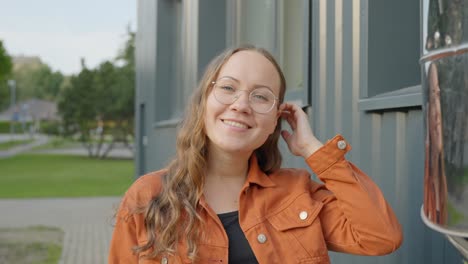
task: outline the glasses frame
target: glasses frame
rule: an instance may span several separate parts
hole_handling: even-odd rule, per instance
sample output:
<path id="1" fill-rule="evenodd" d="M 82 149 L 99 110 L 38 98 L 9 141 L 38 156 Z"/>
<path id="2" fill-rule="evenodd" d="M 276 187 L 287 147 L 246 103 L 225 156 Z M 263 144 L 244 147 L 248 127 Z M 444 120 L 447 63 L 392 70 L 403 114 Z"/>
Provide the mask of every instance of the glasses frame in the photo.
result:
<path id="1" fill-rule="evenodd" d="M 252 93 L 254 91 L 259 88 L 256 88 L 250 91 L 250 92 L 247 90 L 238 89 L 238 91 L 242 91 L 249 92 L 249 105 L 252 109 L 255 112 L 261 114 L 266 114 L 272 111 L 276 104 L 278 104 L 275 102 L 279 101 L 279 98 L 275 96 L 275 95 L 268 87 L 264 87 L 270 90 L 270 91 L 274 98 L 274 102 L 269 110 L 265 112 L 259 112 L 254 109 L 251 104 L 250 96 Z M 226 105 L 230 105 L 237 101 L 239 98 L 239 96 L 236 98 L 230 103 L 226 103 L 222 102 L 217 98 L 215 94 L 213 94 L 215 99 L 220 103 Z M 211 83 L 212 85 L 212 87 L 214 90 L 217 83 L 217 81 L 212 81 Z"/>

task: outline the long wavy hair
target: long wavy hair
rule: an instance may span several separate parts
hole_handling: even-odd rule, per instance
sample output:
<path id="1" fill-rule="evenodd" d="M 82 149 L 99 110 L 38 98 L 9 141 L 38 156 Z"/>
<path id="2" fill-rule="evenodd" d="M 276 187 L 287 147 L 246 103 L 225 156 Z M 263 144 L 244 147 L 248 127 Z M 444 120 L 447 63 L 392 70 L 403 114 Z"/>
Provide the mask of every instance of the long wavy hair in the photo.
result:
<path id="1" fill-rule="evenodd" d="M 186 239 L 187 245 L 187 255 L 193 262 L 197 254 L 197 242 L 201 235 L 202 220 L 197 211 L 204 188 L 204 177 L 207 164 L 207 152 L 209 140 L 206 135 L 204 121 L 206 100 L 212 89 L 212 82 L 215 81 L 221 68 L 229 59 L 235 53 L 246 50 L 260 53 L 274 65 L 280 77 L 280 90 L 278 107 L 283 102 L 286 87 L 286 83 L 283 73 L 273 56 L 264 49 L 249 45 L 229 49 L 214 58 L 207 68 L 197 88 L 194 92 L 178 132 L 175 158 L 169 163 L 167 171 L 163 177 L 163 187 L 161 192 L 151 200 L 145 211 L 145 224 L 148 238 L 147 243 L 133 248 L 136 253 L 151 251 L 144 257 L 153 258 L 163 254 L 174 254 L 177 250 L 176 248 L 181 238 Z M 282 159 L 278 146 L 278 141 L 281 129 L 281 122 L 277 122 L 275 130 L 267 139 L 263 145 L 254 151 L 261 169 L 268 174 L 273 172 L 280 168 Z"/>

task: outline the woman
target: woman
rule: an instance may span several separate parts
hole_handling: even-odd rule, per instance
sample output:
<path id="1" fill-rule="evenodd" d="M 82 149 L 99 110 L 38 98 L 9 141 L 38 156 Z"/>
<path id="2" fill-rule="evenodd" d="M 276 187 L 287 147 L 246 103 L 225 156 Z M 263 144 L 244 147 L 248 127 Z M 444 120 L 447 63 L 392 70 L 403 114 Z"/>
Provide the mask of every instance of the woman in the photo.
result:
<path id="1" fill-rule="evenodd" d="M 377 186 L 362 172 L 343 157 L 350 147 L 340 135 L 323 145 L 312 133 L 306 114 L 296 105 L 283 102 L 286 84 L 283 74 L 273 57 L 263 49 L 247 46 L 226 51 L 213 60 L 207 69 L 193 97 L 177 137 L 177 155 L 168 168 L 140 177 L 128 190 L 121 203 L 110 248 L 109 263 L 329 263 L 328 250 L 369 255 L 389 254 L 399 247 L 402 237 L 399 223 Z M 303 157 L 325 185 L 311 181 L 308 171 L 300 169 L 280 169 L 281 157 L 277 144 L 281 133 L 292 154 Z M 293 132 L 281 131 L 280 118 L 286 119 Z"/>

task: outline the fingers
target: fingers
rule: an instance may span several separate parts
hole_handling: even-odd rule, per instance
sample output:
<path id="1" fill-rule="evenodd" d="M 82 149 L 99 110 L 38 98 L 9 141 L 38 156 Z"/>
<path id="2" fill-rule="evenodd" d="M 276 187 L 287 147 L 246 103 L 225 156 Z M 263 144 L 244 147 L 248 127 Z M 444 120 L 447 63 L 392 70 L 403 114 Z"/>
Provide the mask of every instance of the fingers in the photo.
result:
<path id="1" fill-rule="evenodd" d="M 291 135 L 288 131 L 284 130 L 283 131 L 282 129 L 281 134 L 284 140 L 288 143 L 289 143 L 289 138 L 290 140 Z"/>
<path id="2" fill-rule="evenodd" d="M 296 120 L 295 119 L 292 113 L 288 112 L 282 112 L 281 117 L 286 120 L 293 130 L 295 130 L 297 126 Z"/>
<path id="3" fill-rule="evenodd" d="M 305 114 L 301 108 L 295 104 L 291 103 L 283 103 L 280 107 L 279 109 L 281 113 L 281 117 L 286 120 L 293 130 L 296 130 L 298 120 L 305 117 Z"/>
<path id="4" fill-rule="evenodd" d="M 292 136 L 288 131 L 284 130 L 282 130 L 281 133 L 281 135 L 284 140 L 287 144 L 289 149 L 291 149 L 291 136 Z"/>

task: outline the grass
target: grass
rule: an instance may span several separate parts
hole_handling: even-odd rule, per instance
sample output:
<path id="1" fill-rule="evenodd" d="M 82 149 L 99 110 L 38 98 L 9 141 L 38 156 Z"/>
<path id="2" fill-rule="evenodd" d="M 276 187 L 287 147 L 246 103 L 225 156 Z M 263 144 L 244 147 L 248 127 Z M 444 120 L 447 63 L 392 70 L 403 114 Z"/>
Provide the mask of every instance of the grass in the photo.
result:
<path id="1" fill-rule="evenodd" d="M 0 228 L 0 263 L 10 264 L 17 263 L 46 264 L 54 264 L 58 263 L 62 252 L 63 232 L 61 229 L 41 226 L 36 227 L 18 228 Z"/>
<path id="2" fill-rule="evenodd" d="M 68 139 L 61 137 L 50 137 L 48 142 L 45 144 L 38 146 L 33 149 L 33 151 L 39 150 L 60 149 L 74 148 L 75 147 L 82 148 L 81 143 Z"/>
<path id="3" fill-rule="evenodd" d="M 7 150 L 14 147 L 21 145 L 30 143 L 34 141 L 35 140 L 29 139 L 27 140 L 14 140 L 3 142 L 0 143 L 0 150 Z"/>
<path id="4" fill-rule="evenodd" d="M 122 195 L 129 186 L 133 180 L 134 170 L 133 160 L 98 160 L 80 156 L 41 154 L 23 154 L 16 156 L 0 160 L 0 198 L 22 198 L 45 197 L 72 197 L 95 196 L 113 196 Z"/>

